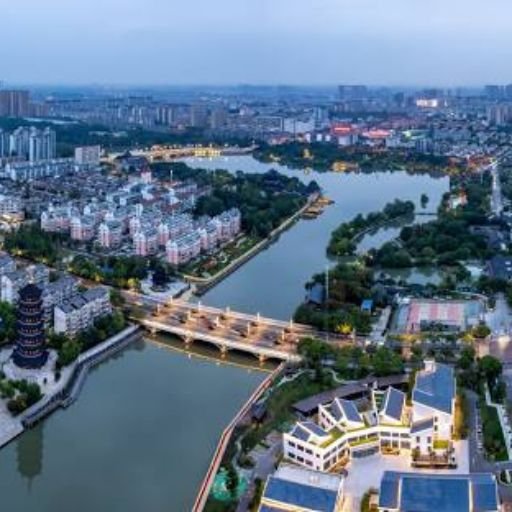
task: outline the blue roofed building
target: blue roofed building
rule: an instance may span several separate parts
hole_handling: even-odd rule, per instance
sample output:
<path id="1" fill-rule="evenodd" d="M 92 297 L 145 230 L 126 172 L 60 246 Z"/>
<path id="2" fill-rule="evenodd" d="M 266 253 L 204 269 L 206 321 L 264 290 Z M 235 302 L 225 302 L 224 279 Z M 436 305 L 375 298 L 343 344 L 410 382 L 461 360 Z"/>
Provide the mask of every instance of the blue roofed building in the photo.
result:
<path id="1" fill-rule="evenodd" d="M 259 512 L 280 512 L 284 511 L 317 512 L 341 512 L 343 503 L 343 486 L 344 480 L 343 476 L 319 472 L 286 464 L 281 464 L 274 474 L 268 478 L 264 488 L 259 509 Z"/>
<path id="2" fill-rule="evenodd" d="M 414 473 L 407 473 L 386 471 L 382 478 L 379 492 L 378 511 L 383 512 L 496 512 L 500 510 L 500 504 L 495 476 L 489 473 L 465 475 Z"/>
<path id="3" fill-rule="evenodd" d="M 384 393 L 384 395 L 381 401 L 381 407 L 379 413 L 382 423 L 389 423 L 393 424 L 396 423 L 401 424 L 403 421 L 404 408 L 406 400 L 406 394 L 392 387 L 389 387 Z"/>
<path id="4" fill-rule="evenodd" d="M 314 283 L 309 289 L 307 293 L 306 300 L 307 303 L 312 304 L 319 306 L 323 305 L 325 298 L 326 293 L 325 292 L 325 286 L 321 283 Z"/>
<path id="5" fill-rule="evenodd" d="M 413 449 L 418 454 L 425 454 L 442 451 L 450 451 L 452 435 L 456 393 L 455 377 L 453 367 L 431 361 L 426 361 L 424 370 L 418 372 L 412 396 L 412 423 L 416 425 L 413 440 Z M 424 427 L 430 424 L 434 425 L 432 430 Z M 419 426 L 424 426 L 420 431 Z"/>
<path id="6" fill-rule="evenodd" d="M 453 368 L 427 360 L 424 370 L 418 372 L 412 392 L 412 402 L 408 404 L 405 392 L 390 386 L 383 390 L 367 389 L 367 396 L 357 400 L 349 400 L 338 397 L 326 404 L 319 404 L 317 418 L 298 422 L 290 431 L 283 434 L 283 452 L 286 460 L 318 471 L 334 471 L 350 460 L 377 453 L 386 454 L 398 454 L 406 456 L 413 467 L 455 467 L 456 463 L 453 442 L 453 419 L 455 407 L 455 382 Z"/>

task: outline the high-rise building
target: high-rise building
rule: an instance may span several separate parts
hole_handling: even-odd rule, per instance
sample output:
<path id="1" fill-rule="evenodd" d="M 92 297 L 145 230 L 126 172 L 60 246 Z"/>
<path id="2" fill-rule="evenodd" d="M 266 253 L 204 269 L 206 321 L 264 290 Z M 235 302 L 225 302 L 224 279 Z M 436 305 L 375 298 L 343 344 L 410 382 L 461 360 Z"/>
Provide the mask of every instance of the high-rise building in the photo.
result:
<path id="1" fill-rule="evenodd" d="M 37 162 L 47 160 L 53 160 L 56 156 L 56 133 L 48 127 L 41 131 L 33 127 L 30 129 L 29 144 L 29 162 Z"/>
<path id="2" fill-rule="evenodd" d="M 0 116 L 15 117 L 21 117 L 28 116 L 30 112 L 30 108 L 29 104 L 30 98 L 29 91 L 23 90 L 0 90 Z"/>
<path id="3" fill-rule="evenodd" d="M 25 127 L 19 127 L 10 134 L 9 141 L 9 152 L 11 156 L 15 156 L 26 160 L 29 158 L 30 138 L 30 129 Z"/>
<path id="4" fill-rule="evenodd" d="M 497 126 L 501 126 L 507 123 L 511 119 L 510 112 L 510 106 L 502 103 L 492 105 L 488 106 L 487 111 L 487 120 L 489 124 Z"/>
<path id="5" fill-rule="evenodd" d="M 216 107 L 218 108 L 213 109 L 210 115 L 210 128 L 214 130 L 222 128 L 226 125 L 227 119 L 227 112 L 225 108 L 221 107 Z"/>
<path id="6" fill-rule="evenodd" d="M 44 129 L 42 134 L 43 144 L 42 160 L 51 160 L 56 158 L 56 132 L 48 127 Z"/>
<path id="7" fill-rule="evenodd" d="M 25 368 L 39 368 L 45 364 L 48 354 L 45 344 L 43 303 L 41 290 L 33 284 L 29 284 L 20 290 L 20 297 L 18 305 L 17 320 L 17 335 L 15 348 L 13 354 L 13 361 L 18 367 Z"/>
<path id="8" fill-rule="evenodd" d="M 75 162 L 79 165 L 83 165 L 98 166 L 100 163 L 101 147 L 98 145 L 94 146 L 89 146 L 77 147 L 75 150 Z"/>
<path id="9" fill-rule="evenodd" d="M 5 158 L 9 156 L 9 136 L 8 132 L 4 131 L 5 130 L 0 129 L 0 159 Z"/>
<path id="10" fill-rule="evenodd" d="M 208 109 L 206 105 L 202 104 L 195 104 L 190 107 L 190 126 L 193 127 L 203 128 L 207 125 L 208 117 Z"/>
<path id="11" fill-rule="evenodd" d="M 166 126 L 170 126 L 174 124 L 175 116 L 175 110 L 173 106 L 169 105 L 162 105 L 157 107 L 156 112 L 156 123 L 160 125 Z"/>
<path id="12" fill-rule="evenodd" d="M 368 95 L 368 91 L 366 85 L 341 85 L 338 87 L 339 95 L 340 100 L 357 100 L 362 99 Z"/>
<path id="13" fill-rule="evenodd" d="M 486 85 L 484 89 L 485 94 L 488 98 L 493 99 L 499 99 L 503 97 L 504 90 L 503 86 L 497 85 L 491 84 L 493 85 Z"/>

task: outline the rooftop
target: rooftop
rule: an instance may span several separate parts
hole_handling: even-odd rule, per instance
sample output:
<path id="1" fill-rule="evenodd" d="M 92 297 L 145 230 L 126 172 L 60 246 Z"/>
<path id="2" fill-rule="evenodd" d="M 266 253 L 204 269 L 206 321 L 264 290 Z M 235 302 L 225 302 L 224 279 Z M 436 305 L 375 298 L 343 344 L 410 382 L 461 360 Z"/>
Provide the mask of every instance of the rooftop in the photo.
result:
<path id="1" fill-rule="evenodd" d="M 319 472 L 286 465 L 281 465 L 274 475 L 269 477 L 263 493 L 260 511 L 290 510 L 290 507 L 303 511 L 328 512 L 335 512 L 339 493 L 343 480 L 342 476 Z"/>
<path id="2" fill-rule="evenodd" d="M 451 475 L 425 474 L 419 473 L 401 473 L 388 471 L 384 473 L 381 483 L 379 497 L 379 508 L 398 510 L 402 512 L 489 512 L 498 510 L 498 499 L 496 482 L 493 474 Z"/>
<path id="3" fill-rule="evenodd" d="M 453 368 L 443 364 L 433 363 L 428 368 L 418 373 L 416 377 L 416 381 L 412 397 L 412 401 L 448 414 L 452 414 L 453 402 L 455 395 L 455 381 Z"/>
<path id="4" fill-rule="evenodd" d="M 397 421 L 401 421 L 403 408 L 405 404 L 406 399 L 406 395 L 402 392 L 390 386 L 386 391 L 383 401 L 383 406 L 380 412 L 384 415 Z"/>

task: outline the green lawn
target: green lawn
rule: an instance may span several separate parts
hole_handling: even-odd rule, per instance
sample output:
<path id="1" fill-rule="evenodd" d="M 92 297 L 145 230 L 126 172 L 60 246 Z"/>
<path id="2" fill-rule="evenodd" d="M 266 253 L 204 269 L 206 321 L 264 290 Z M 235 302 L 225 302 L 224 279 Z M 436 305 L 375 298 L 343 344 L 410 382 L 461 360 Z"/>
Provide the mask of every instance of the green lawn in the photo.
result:
<path id="1" fill-rule="evenodd" d="M 497 411 L 494 407 L 488 407 L 485 403 L 481 403 L 480 406 L 482 421 L 484 446 L 487 453 L 490 457 L 497 461 L 503 461 L 508 459 L 506 446 Z"/>
<path id="2" fill-rule="evenodd" d="M 446 450 L 449 446 L 449 441 L 447 440 L 434 440 L 433 444 L 433 448 L 441 450 L 442 449 Z"/>
<path id="3" fill-rule="evenodd" d="M 267 402 L 267 416 L 263 424 L 257 426 L 253 426 L 243 435 L 242 442 L 243 449 L 246 453 L 253 448 L 273 430 L 284 430 L 290 426 L 294 420 L 294 416 L 291 409 L 291 405 L 297 401 L 326 390 L 332 386 L 317 382 L 307 375 L 303 374 L 298 378 L 279 387 L 272 390 Z"/>

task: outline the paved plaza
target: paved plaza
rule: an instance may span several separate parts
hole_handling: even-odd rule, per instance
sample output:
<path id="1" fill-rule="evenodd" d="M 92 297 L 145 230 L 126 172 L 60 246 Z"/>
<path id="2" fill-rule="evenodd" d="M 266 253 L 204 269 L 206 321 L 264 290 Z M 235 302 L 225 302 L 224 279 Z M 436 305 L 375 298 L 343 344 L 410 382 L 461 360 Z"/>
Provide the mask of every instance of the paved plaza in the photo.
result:
<path id="1" fill-rule="evenodd" d="M 439 474 L 469 474 L 468 441 L 460 441 L 454 443 L 458 465 L 457 469 L 445 469 L 439 470 L 410 468 L 410 454 L 396 455 L 387 455 L 385 456 L 378 454 L 363 458 L 350 461 L 346 468 L 348 472 L 345 482 L 345 499 L 343 512 L 350 512 L 360 510 L 360 503 L 363 496 L 370 488 L 379 489 L 381 480 L 385 471 L 390 471 L 424 473 L 428 473 L 435 472 Z"/>

